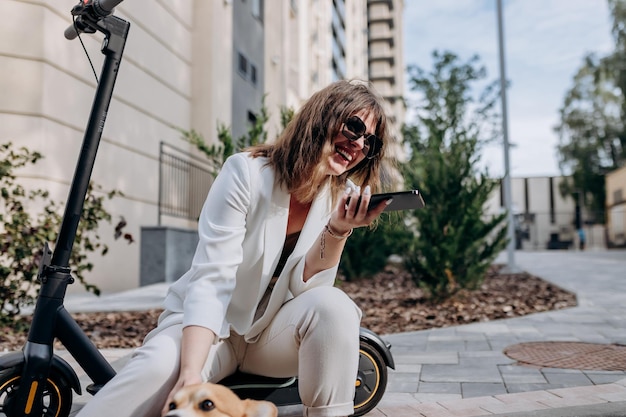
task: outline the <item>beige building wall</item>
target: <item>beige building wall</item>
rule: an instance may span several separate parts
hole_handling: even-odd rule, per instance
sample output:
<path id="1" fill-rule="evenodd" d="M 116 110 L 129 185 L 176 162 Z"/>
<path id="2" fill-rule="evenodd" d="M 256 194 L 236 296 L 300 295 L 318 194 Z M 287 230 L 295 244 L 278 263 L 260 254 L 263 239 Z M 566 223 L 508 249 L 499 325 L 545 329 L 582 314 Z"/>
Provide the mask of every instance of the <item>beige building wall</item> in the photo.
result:
<path id="1" fill-rule="evenodd" d="M 309 23 L 307 19 L 307 10 L 303 2 L 296 2 L 289 0 L 275 0 L 272 4 L 272 11 L 265 14 L 264 39 L 265 54 L 264 58 L 265 76 L 265 104 L 270 114 L 270 119 L 267 126 L 268 134 L 268 140 L 273 140 L 281 131 L 280 111 L 282 107 L 297 109 L 307 95 L 309 87 L 306 78 L 308 74 L 307 69 L 311 58 L 309 54 L 311 44 L 308 38 Z"/>
<path id="2" fill-rule="evenodd" d="M 310 0 L 307 4 L 307 11 L 305 16 L 309 17 L 310 36 L 312 48 L 310 50 L 310 86 L 309 91 L 316 91 L 326 86 L 332 82 L 330 65 L 332 50 L 331 52 L 332 32 L 330 31 L 331 17 L 331 2 L 322 0 Z"/>
<path id="3" fill-rule="evenodd" d="M 608 244 L 611 246 L 626 246 L 626 167 L 623 167 L 606 175 L 606 192 L 607 234 Z"/>
<path id="4" fill-rule="evenodd" d="M 193 4 L 192 17 L 192 25 L 187 29 L 191 31 L 193 59 L 191 63 L 191 119 L 189 127 L 195 129 L 207 140 L 215 140 L 218 121 L 230 126 L 232 104 L 231 89 L 233 74 L 233 55 L 232 40 L 233 22 L 232 15 L 233 11 L 229 1 L 220 1 L 189 0 L 175 2 L 183 7 L 188 7 L 188 3 Z M 161 3 L 171 3 L 165 0 Z"/>
<path id="5" fill-rule="evenodd" d="M 368 80 L 368 33 L 367 29 L 368 25 L 367 14 L 367 0 L 346 0 L 345 4 L 346 16 L 346 63 L 347 71 L 346 78 L 351 79 Z"/>
<path id="6" fill-rule="evenodd" d="M 216 58 L 230 54 L 228 43 L 214 36 L 191 31 L 193 27 L 212 27 L 212 32 L 231 22 L 228 2 L 154 1 L 151 8 L 141 2 L 127 1 L 118 6 L 115 15 L 132 23 L 91 180 L 107 190 L 120 190 L 124 195 L 106 204 L 115 224 L 122 215 L 128 223 L 127 230 L 137 241 L 133 245 L 113 240 L 113 225 L 105 227 L 99 234 L 111 249 L 105 257 L 93 256 L 94 270 L 87 278 L 106 292 L 136 287 L 139 281 L 140 228 L 157 224 L 158 173 L 159 143 L 163 141 L 191 151 L 191 146 L 180 140 L 178 128 L 187 129 L 193 126 L 206 133 L 214 130 L 211 114 L 228 120 L 228 112 L 222 113 L 223 103 L 229 99 L 214 88 L 229 78 L 229 59 L 221 66 L 214 65 Z M 42 161 L 18 173 L 24 185 L 49 190 L 53 199 L 62 203 L 66 199 L 95 91 L 96 82 L 79 41 L 67 41 L 62 34 L 71 23 L 70 11 L 76 0 L 37 1 L 3 0 L 0 4 L 0 12 L 4 17 L 0 32 L 0 142 L 10 142 L 41 152 L 45 157 Z M 102 35 L 81 36 L 99 76 L 103 58 L 100 52 Z M 210 17 L 209 22 L 194 22 L 198 9 Z M 210 48 L 212 55 L 204 55 L 207 39 L 214 43 Z M 74 284 L 69 291 L 81 291 L 80 286 Z M 188 222 L 177 222 L 178 226 L 189 227 Z"/>

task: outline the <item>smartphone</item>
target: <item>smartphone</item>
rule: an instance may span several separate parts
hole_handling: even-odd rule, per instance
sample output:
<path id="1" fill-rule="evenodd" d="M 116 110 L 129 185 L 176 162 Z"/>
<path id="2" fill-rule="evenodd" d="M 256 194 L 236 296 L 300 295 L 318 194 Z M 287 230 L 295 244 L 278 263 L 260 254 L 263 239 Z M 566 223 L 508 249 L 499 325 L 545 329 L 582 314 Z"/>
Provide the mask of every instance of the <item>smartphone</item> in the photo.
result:
<path id="1" fill-rule="evenodd" d="M 408 190 L 406 191 L 395 192 L 376 194 L 372 195 L 368 207 L 369 210 L 376 206 L 381 202 L 390 198 L 392 198 L 391 203 L 383 211 L 392 211 L 423 208 L 426 204 L 418 190 Z"/>
<path id="2" fill-rule="evenodd" d="M 394 192 L 375 194 L 371 196 L 368 208 L 369 211 L 383 201 L 391 198 L 392 201 L 383 211 L 392 211 L 423 208 L 426 204 L 418 190 L 408 190 L 406 191 Z"/>

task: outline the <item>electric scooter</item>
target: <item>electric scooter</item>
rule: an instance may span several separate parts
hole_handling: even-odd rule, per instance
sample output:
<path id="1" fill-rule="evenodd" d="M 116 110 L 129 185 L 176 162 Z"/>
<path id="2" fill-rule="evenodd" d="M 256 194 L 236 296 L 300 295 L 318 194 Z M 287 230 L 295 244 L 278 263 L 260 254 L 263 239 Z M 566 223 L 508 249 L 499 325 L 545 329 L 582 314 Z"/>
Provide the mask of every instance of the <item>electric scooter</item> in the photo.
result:
<path id="1" fill-rule="evenodd" d="M 56 243 L 53 252 L 45 242 L 37 278 L 41 285 L 26 343 L 21 351 L 0 356 L 0 416 L 13 417 L 35 416 L 66 417 L 71 413 L 73 393 L 82 394 L 82 388 L 77 374 L 67 362 L 53 352 L 54 339 L 58 338 L 92 382 L 85 390 L 93 395 L 115 376 L 115 371 L 64 307 L 67 286 L 73 283 L 69 261 L 97 152 L 130 25 L 124 20 L 112 15 L 113 9 L 123 0 L 83 0 L 71 10 L 75 23 L 64 32 L 67 39 L 74 39 L 80 32 L 91 33 L 99 32 L 104 35 L 101 51 L 105 57 L 73 179 Z M 356 380 L 355 415 L 362 415 L 372 410 L 381 399 L 387 385 L 387 367 L 395 368 L 389 345 L 368 329 L 360 328 L 360 354 L 358 374 Z M 300 404 L 297 388 L 297 377 L 281 379 L 238 373 L 221 382 L 244 398 L 268 399 L 278 406 Z"/>

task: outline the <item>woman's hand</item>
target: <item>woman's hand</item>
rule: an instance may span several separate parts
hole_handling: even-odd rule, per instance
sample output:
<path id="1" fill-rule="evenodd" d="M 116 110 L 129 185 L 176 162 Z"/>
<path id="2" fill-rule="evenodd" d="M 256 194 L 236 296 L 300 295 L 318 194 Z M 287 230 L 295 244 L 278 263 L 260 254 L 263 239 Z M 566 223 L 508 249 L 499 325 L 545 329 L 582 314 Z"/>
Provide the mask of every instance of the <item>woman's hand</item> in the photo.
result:
<path id="1" fill-rule="evenodd" d="M 348 185 L 345 192 L 338 201 L 338 205 L 332 214 L 329 222 L 329 226 L 336 234 L 346 234 L 350 232 L 350 229 L 369 225 L 382 213 L 386 206 L 390 203 L 391 199 L 382 202 L 368 211 L 367 209 L 371 198 L 371 190 L 369 185 L 365 187 L 362 194 L 359 186 L 353 187 Z"/>
<path id="2" fill-rule="evenodd" d="M 170 392 L 163 406 L 162 415 L 166 415 L 169 410 L 169 406 L 173 399 L 175 394 L 183 387 L 204 382 L 201 373 L 208 356 L 210 350 L 216 337 L 215 333 L 209 329 L 199 326 L 191 325 L 183 328 L 183 333 L 181 343 L 181 349 L 180 368 L 178 380 Z"/>
<path id="3" fill-rule="evenodd" d="M 337 208 L 333 212 L 327 225 L 320 233 L 319 237 L 307 253 L 303 275 L 303 282 L 307 281 L 317 273 L 335 266 L 339 261 L 347 239 L 354 228 L 368 225 L 379 216 L 391 200 L 383 201 L 369 211 L 367 209 L 371 196 L 371 191 L 368 185 L 361 196 L 360 187 L 347 187 L 345 192 L 339 200 Z"/>
<path id="4" fill-rule="evenodd" d="M 197 384 L 199 384 L 203 382 L 202 378 L 200 374 L 193 374 L 191 373 L 184 375 L 181 373 L 176 383 L 170 392 L 164 405 L 162 410 L 161 415 L 164 416 L 168 413 L 170 405 L 173 401 L 174 395 L 181 389 L 186 386 Z"/>

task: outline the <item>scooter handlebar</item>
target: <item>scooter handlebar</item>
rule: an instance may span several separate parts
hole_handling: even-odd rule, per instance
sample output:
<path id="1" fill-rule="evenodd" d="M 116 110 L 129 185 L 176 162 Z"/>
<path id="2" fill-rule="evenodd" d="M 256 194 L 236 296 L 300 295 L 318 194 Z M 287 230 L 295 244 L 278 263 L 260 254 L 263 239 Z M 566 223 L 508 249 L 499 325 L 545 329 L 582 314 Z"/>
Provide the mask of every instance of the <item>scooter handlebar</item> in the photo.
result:
<path id="1" fill-rule="evenodd" d="M 78 33 L 76 29 L 73 24 L 65 28 L 64 35 L 67 40 L 72 40 L 76 38 L 78 34 Z"/>
<path id="2" fill-rule="evenodd" d="M 111 14 L 116 6 L 124 0 L 94 0 L 93 5 L 94 5 L 94 9 L 101 17 L 105 17 Z"/>
<path id="3" fill-rule="evenodd" d="M 80 16 L 85 14 L 89 14 L 91 19 L 96 21 L 112 14 L 116 6 L 124 0 L 81 0 L 78 6 L 77 6 L 72 10 L 72 14 L 75 15 L 74 10 L 79 9 L 81 11 L 77 14 Z M 77 27 L 73 24 L 64 30 L 64 35 L 66 39 L 71 40 L 77 37 L 79 31 L 82 32 L 80 27 L 78 32 Z M 92 7 L 84 7 L 88 5 Z"/>

